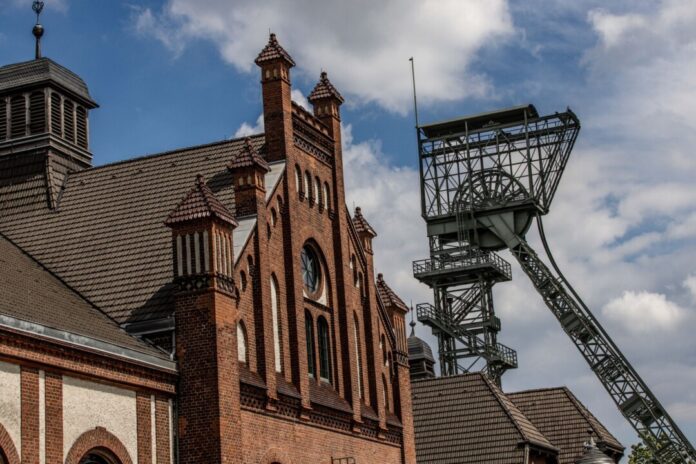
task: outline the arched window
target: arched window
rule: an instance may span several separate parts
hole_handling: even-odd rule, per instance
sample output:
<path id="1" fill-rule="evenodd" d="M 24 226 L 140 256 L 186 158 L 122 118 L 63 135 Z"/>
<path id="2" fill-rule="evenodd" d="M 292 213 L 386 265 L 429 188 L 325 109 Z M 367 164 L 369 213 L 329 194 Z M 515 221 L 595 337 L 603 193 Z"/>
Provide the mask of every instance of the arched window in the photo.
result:
<path id="1" fill-rule="evenodd" d="M 7 461 L 6 460 L 3 453 L 2 449 L 0 449 L 0 464 L 6 464 Z"/>
<path id="2" fill-rule="evenodd" d="M 382 351 L 383 361 L 384 364 L 388 366 L 389 362 L 387 355 L 387 349 L 385 337 L 382 333 L 380 341 L 380 347 Z"/>
<path id="3" fill-rule="evenodd" d="M 389 395 L 388 384 L 385 376 L 383 375 L 382 374 L 383 392 L 383 399 L 386 411 L 391 411 L 391 407 L 389 401 Z"/>
<path id="4" fill-rule="evenodd" d="M 242 320 L 237 325 L 237 334 L 238 356 L 238 361 L 248 364 L 247 351 L 247 340 L 246 329 Z"/>
<path id="5" fill-rule="evenodd" d="M 356 314 L 354 314 L 354 326 L 355 352 L 356 365 L 357 375 L 358 375 L 357 380 L 359 393 L 361 400 L 363 397 L 363 380 L 362 359 L 362 355 L 360 347 L 362 346 L 360 335 L 360 331 L 359 320 Z"/>
<path id="6" fill-rule="evenodd" d="M 329 187 L 327 182 L 324 183 L 323 191 L 324 205 L 326 209 L 330 209 L 331 202 L 329 192 Z"/>
<path id="7" fill-rule="evenodd" d="M 14 138 L 26 136 L 26 100 L 24 95 L 13 96 L 10 102 L 11 110 L 11 137 Z"/>
<path id="8" fill-rule="evenodd" d="M 321 266 L 319 258 L 313 247 L 309 245 L 305 245 L 301 252 L 301 272 L 303 280 L 304 289 L 308 297 L 312 298 L 316 298 L 320 295 L 322 288 L 322 277 Z"/>
<path id="9" fill-rule="evenodd" d="M 272 207 L 270 211 L 271 213 L 271 224 L 274 228 L 277 224 L 277 213 L 275 209 L 273 208 Z"/>
<path id="10" fill-rule="evenodd" d="M 320 316 L 317 321 L 319 356 L 320 379 L 331 383 L 331 370 L 330 347 L 329 329 L 327 321 L 324 317 Z"/>
<path id="11" fill-rule="evenodd" d="M 246 274 L 243 270 L 241 271 L 240 272 L 240 279 L 241 283 L 242 291 L 245 291 L 247 286 L 247 278 Z"/>
<path id="12" fill-rule="evenodd" d="M 315 201 L 319 204 L 321 205 L 322 203 L 320 196 L 321 185 L 320 181 L 318 177 L 315 177 L 314 188 L 313 196 Z"/>
<path id="13" fill-rule="evenodd" d="M 79 464 L 120 464 L 120 462 L 108 452 L 104 450 L 92 450 L 82 458 L 79 462 Z"/>
<path id="14" fill-rule="evenodd" d="M 305 321 L 306 341 L 307 357 L 308 375 L 314 379 L 316 375 L 315 354 L 315 342 L 313 320 L 311 313 L 307 310 L 305 310 Z"/>
<path id="15" fill-rule="evenodd" d="M 39 91 L 31 93 L 30 97 L 30 134 L 38 134 L 46 131 L 46 113 L 45 96 L 44 92 Z"/>
<path id="16" fill-rule="evenodd" d="M 309 199 L 311 195 L 311 188 L 312 184 L 311 175 L 308 171 L 305 171 L 304 180 L 304 190 L 305 196 Z"/>
<path id="17" fill-rule="evenodd" d="M 301 170 L 299 166 L 300 165 L 295 165 L 295 185 L 297 193 L 301 192 Z"/>
<path id="18" fill-rule="evenodd" d="M 273 330 L 274 346 L 275 368 L 276 372 L 282 372 L 281 338 L 281 330 L 279 312 L 279 302 L 278 287 L 277 280 L 273 274 L 270 281 L 271 291 L 271 300 L 272 318 Z"/>

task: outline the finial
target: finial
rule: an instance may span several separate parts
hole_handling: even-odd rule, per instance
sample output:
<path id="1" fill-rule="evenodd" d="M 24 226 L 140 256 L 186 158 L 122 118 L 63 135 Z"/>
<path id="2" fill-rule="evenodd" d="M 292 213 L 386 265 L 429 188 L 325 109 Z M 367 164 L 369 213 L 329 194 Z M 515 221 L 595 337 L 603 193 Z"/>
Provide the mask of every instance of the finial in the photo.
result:
<path id="1" fill-rule="evenodd" d="M 322 70 L 320 74 L 320 79 L 322 80 L 326 80 L 327 78 L 327 72 L 323 70 Z"/>
<path id="2" fill-rule="evenodd" d="M 198 185 L 202 185 L 205 183 L 203 175 L 199 173 L 196 177 L 196 184 Z"/>
<path id="3" fill-rule="evenodd" d="M 409 325 L 411 326 L 411 335 L 409 336 L 415 336 L 415 330 L 416 324 L 414 320 L 414 313 L 412 301 L 411 300 L 410 307 L 411 317 L 411 321 Z"/>
<path id="4" fill-rule="evenodd" d="M 40 40 L 44 33 L 44 27 L 39 23 L 40 15 L 44 7 L 44 1 L 35 0 L 32 5 L 32 9 L 36 14 L 36 23 L 33 28 L 32 32 L 36 39 L 35 44 L 35 59 L 40 59 L 41 57 Z"/>

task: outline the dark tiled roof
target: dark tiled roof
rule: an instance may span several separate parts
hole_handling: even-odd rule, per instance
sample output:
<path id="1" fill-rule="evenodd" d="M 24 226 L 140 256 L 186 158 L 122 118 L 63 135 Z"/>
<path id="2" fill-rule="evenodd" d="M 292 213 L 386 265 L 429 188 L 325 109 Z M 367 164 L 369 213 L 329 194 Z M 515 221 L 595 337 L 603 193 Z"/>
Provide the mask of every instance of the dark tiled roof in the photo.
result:
<path id="1" fill-rule="evenodd" d="M 0 68 L 0 93 L 11 89 L 42 84 L 51 81 L 82 98 L 92 105 L 96 106 L 90 95 L 86 84 L 80 77 L 71 71 L 64 67 L 47 58 L 41 58 L 35 60 L 19 63 L 7 65 Z"/>
<path id="2" fill-rule="evenodd" d="M 170 226 L 176 224 L 206 218 L 217 218 L 236 227 L 237 223 L 233 215 L 217 198 L 206 184 L 201 174 L 196 177 L 195 185 L 184 198 L 169 215 L 165 221 L 165 224 Z"/>
<path id="3" fill-rule="evenodd" d="M 308 101 L 313 102 L 321 99 L 328 98 L 334 98 L 343 103 L 345 100 L 338 91 L 333 85 L 328 78 L 326 72 L 321 72 L 320 79 L 312 91 L 307 97 Z"/>
<path id="4" fill-rule="evenodd" d="M 366 220 L 363 216 L 360 207 L 356 207 L 352 221 L 358 234 L 367 233 L 373 237 L 377 237 L 377 234 L 370 224 Z"/>
<path id="5" fill-rule="evenodd" d="M 584 444 L 590 437 L 590 433 L 598 442 L 599 446 L 603 448 L 607 447 L 617 454 L 623 453 L 624 448 L 621 444 L 589 411 L 566 387 L 534 390 L 508 394 L 508 396 L 545 435 L 554 445 L 560 448 L 559 464 L 573 464 L 584 453 Z"/>
<path id="6" fill-rule="evenodd" d="M 553 446 L 495 385 L 482 374 L 477 373 L 415 381 L 412 387 L 417 459 L 418 463 L 477 464 L 481 463 L 518 464 L 524 461 L 524 450 L 521 444 L 528 444 L 539 449 L 547 450 L 552 456 L 557 451 Z"/>
<path id="7" fill-rule="evenodd" d="M 0 234 L 0 286 L 2 293 L 0 300 L 0 314 L 23 321 L 97 340 L 163 359 L 169 359 L 164 353 L 127 334 L 118 325 L 40 264 Z"/>
<path id="8" fill-rule="evenodd" d="M 278 42 L 274 33 L 270 33 L 269 42 L 259 54 L 254 62 L 258 65 L 260 65 L 266 62 L 278 59 L 283 59 L 292 66 L 295 66 L 295 62 L 291 57 Z"/>
<path id="9" fill-rule="evenodd" d="M 163 224 L 164 220 L 190 188 L 192 181 L 199 172 L 207 181 L 207 185 L 217 198 L 229 211 L 234 213 L 233 173 L 226 166 L 242 150 L 244 138 L 183 149 L 90 169 L 72 174 L 67 178 L 57 212 L 46 208 L 13 208 L 7 211 L 0 206 L 0 230 L 49 269 L 119 323 L 156 319 L 169 316 L 173 306 L 171 231 Z M 264 135 L 250 138 L 257 150 L 264 144 Z M 0 182 L 0 198 L 6 189 L 16 189 L 17 185 L 4 186 Z"/>
<path id="10" fill-rule="evenodd" d="M 266 172 L 270 171 L 270 167 L 264 158 L 262 158 L 249 138 L 246 138 L 244 142 L 244 146 L 237 156 L 232 160 L 228 166 L 230 169 L 251 167 L 252 166 L 258 166 Z"/>
<path id="11" fill-rule="evenodd" d="M 408 307 L 384 281 L 383 274 L 379 273 L 377 279 L 376 287 L 377 289 L 377 294 L 381 301 L 383 305 L 387 308 L 391 306 L 398 308 L 405 312 L 409 311 Z"/>

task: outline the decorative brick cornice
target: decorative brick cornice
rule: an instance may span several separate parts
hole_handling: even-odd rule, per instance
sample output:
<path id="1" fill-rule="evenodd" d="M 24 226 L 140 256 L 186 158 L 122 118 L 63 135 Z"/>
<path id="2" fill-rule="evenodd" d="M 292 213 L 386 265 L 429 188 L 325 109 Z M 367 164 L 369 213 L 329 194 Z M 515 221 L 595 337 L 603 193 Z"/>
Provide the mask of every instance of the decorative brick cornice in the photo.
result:
<path id="1" fill-rule="evenodd" d="M 125 447 L 119 439 L 104 428 L 97 427 L 81 435 L 74 443 L 68 453 L 65 464 L 79 464 L 80 460 L 90 451 L 107 452 L 117 458 L 121 464 L 134 464 Z"/>

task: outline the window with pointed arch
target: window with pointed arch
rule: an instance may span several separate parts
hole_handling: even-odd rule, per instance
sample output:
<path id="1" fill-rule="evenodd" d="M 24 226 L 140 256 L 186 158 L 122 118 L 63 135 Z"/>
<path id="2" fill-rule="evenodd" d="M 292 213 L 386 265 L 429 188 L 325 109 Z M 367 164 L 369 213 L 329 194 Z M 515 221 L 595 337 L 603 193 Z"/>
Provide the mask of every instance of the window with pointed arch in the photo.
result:
<path id="1" fill-rule="evenodd" d="M 301 188 L 302 182 L 301 169 L 299 165 L 295 165 L 295 183 L 296 191 L 299 195 L 302 189 Z"/>
<path id="2" fill-rule="evenodd" d="M 360 334 L 361 333 L 359 320 L 357 314 L 354 313 L 354 323 L 353 327 L 354 331 L 355 349 L 355 358 L 357 374 L 357 380 L 359 393 L 359 397 L 362 399 L 364 398 L 363 387 L 363 378 L 362 355 L 360 348 L 362 345 Z"/>
<path id="3" fill-rule="evenodd" d="M 327 210 L 330 209 L 331 202 L 330 199 L 330 195 L 329 186 L 327 182 L 325 182 L 323 187 L 323 191 L 324 205 Z"/>
<path id="4" fill-rule="evenodd" d="M 313 317 L 309 311 L 305 309 L 305 329 L 306 343 L 307 357 L 308 375 L 312 378 L 316 378 L 315 346 L 314 323 Z"/>
<path id="5" fill-rule="evenodd" d="M 308 243 L 302 248 L 300 258 L 301 273 L 303 281 L 303 286 L 306 296 L 314 300 L 319 299 L 323 290 L 322 265 L 318 254 L 314 246 Z"/>
<path id="6" fill-rule="evenodd" d="M 271 300 L 272 320 L 275 368 L 276 372 L 281 373 L 282 371 L 282 353 L 281 349 L 282 343 L 282 339 L 279 303 L 279 294 L 278 283 L 275 275 L 271 275 L 270 284 Z"/>
<path id="7" fill-rule="evenodd" d="M 6 464 L 7 462 L 7 461 L 4 456 L 2 449 L 0 447 L 0 464 Z"/>
<path id="8" fill-rule="evenodd" d="M 92 450 L 82 458 L 79 462 L 79 464 L 121 464 L 119 460 L 114 457 L 111 453 L 105 450 Z"/>
<path id="9" fill-rule="evenodd" d="M 304 178 L 304 186 L 303 184 L 305 197 L 309 200 L 311 196 L 312 191 L 311 190 L 312 186 L 312 182 L 311 175 L 309 171 L 305 171 Z"/>
<path id="10" fill-rule="evenodd" d="M 313 197 L 316 203 L 320 205 L 320 206 L 324 206 L 321 198 L 321 183 L 318 177 L 315 177 L 315 179 L 313 185 Z"/>
<path id="11" fill-rule="evenodd" d="M 383 399 L 386 411 L 391 412 L 392 409 L 389 400 L 390 398 L 389 385 L 383 373 L 382 377 L 383 389 Z"/>
<path id="12" fill-rule="evenodd" d="M 331 353 L 329 328 L 327 320 L 322 316 L 320 316 L 317 321 L 318 342 L 319 354 L 319 375 L 321 380 L 330 383 L 332 382 L 331 369 Z"/>
<path id="13" fill-rule="evenodd" d="M 248 365 L 247 335 L 245 326 L 243 321 L 239 321 L 237 325 L 237 337 L 238 357 L 238 361 Z"/>

